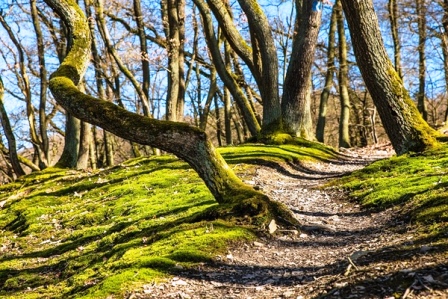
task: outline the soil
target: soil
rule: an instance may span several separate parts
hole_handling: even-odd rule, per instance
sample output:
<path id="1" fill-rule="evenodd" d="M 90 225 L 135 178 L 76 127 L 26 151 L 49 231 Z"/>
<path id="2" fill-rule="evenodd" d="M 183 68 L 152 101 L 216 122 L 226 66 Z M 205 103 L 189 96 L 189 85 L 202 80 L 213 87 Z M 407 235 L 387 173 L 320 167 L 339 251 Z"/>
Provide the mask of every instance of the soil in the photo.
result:
<path id="1" fill-rule="evenodd" d="M 301 231 L 282 231 L 280 227 L 273 235 L 262 233 L 257 241 L 233 245 L 226 255 L 216 257 L 214 262 L 187 269 L 179 269 L 175 276 L 165 283 L 144 285 L 143 290 L 130 293 L 127 298 L 291 298 L 299 299 L 312 298 L 448 298 L 448 266 L 446 245 L 433 244 L 430 239 L 419 238 L 419 231 L 399 209 L 390 209 L 383 211 L 364 210 L 355 202 L 350 202 L 343 191 L 336 188 L 321 188 L 331 178 L 341 176 L 363 167 L 375 160 L 389 156 L 392 152 L 389 147 L 378 147 L 355 151 L 346 151 L 344 159 L 304 165 L 285 164 L 281 165 L 258 165 L 254 175 L 245 181 L 260 189 L 274 199 L 285 203 L 303 225 Z"/>

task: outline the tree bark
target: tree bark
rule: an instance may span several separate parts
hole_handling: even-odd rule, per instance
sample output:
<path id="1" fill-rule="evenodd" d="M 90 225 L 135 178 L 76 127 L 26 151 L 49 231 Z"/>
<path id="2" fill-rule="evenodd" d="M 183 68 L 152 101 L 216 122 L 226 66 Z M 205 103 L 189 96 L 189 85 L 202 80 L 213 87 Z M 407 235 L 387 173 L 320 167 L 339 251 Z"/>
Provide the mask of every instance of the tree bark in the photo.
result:
<path id="1" fill-rule="evenodd" d="M 341 0 L 349 27 L 356 58 L 364 80 L 377 108 L 384 127 L 398 156 L 411 151 L 420 152 L 437 145 L 436 132 L 424 121 L 410 97 L 394 67 L 388 57 L 382 40 L 377 17 L 374 10 L 372 0 Z"/>
<path id="2" fill-rule="evenodd" d="M 285 79 L 282 103 L 282 111 L 283 129 L 288 133 L 294 136 L 302 137 L 308 139 L 314 139 L 314 134 L 307 118 L 307 102 L 306 98 L 310 88 L 310 83 L 311 67 L 314 60 L 315 47 L 321 22 L 322 8 L 322 2 L 318 0 L 307 0 L 305 1 L 297 0 L 296 4 L 298 12 L 296 24 L 298 32 L 294 39 L 290 62 Z"/>
<path id="3" fill-rule="evenodd" d="M 394 65 L 397 72 L 400 78 L 403 79 L 403 76 L 401 64 L 401 43 L 399 38 L 398 25 L 398 9 L 397 0 L 389 0 L 388 5 L 389 19 L 391 27 L 391 32 L 393 41 L 394 53 Z"/>
<path id="4" fill-rule="evenodd" d="M 419 88 L 417 96 L 417 106 L 424 120 L 427 121 L 428 117 L 427 104 L 426 106 L 425 97 L 426 75 L 426 58 L 425 47 L 427 35 L 426 14 L 426 10 L 424 0 L 416 0 L 416 9 L 418 29 L 418 39 L 419 43 L 417 48 L 419 57 L 419 76 L 418 74 L 419 82 Z"/>
<path id="5" fill-rule="evenodd" d="M 339 46 L 339 71 L 338 76 L 341 111 L 340 112 L 339 135 L 339 147 L 346 148 L 351 148 L 350 139 L 349 127 L 350 113 L 350 99 L 348 91 L 348 73 L 347 50 L 347 46 L 345 34 L 344 22 L 344 18 L 343 14 L 342 7 L 339 0 L 336 0 L 335 7 L 337 11 L 337 23 Z"/>
<path id="6" fill-rule="evenodd" d="M 135 21 L 137 26 L 137 31 L 140 44 L 141 57 L 142 73 L 142 91 L 148 101 L 148 105 L 150 101 L 149 95 L 150 81 L 150 67 L 148 58 L 148 52 L 147 41 L 145 31 L 145 25 L 143 20 L 143 16 L 141 8 L 141 0 L 133 0 L 133 4 Z"/>
<path id="7" fill-rule="evenodd" d="M 167 34 L 168 68 L 168 88 L 166 104 L 166 119 L 172 121 L 177 121 L 183 118 L 183 101 L 185 94 L 184 61 L 183 51 L 185 35 L 184 34 L 185 29 L 184 24 L 184 16 L 185 4 L 184 0 L 167 0 L 167 11 L 166 13 L 168 22 L 166 30 Z"/>
<path id="8" fill-rule="evenodd" d="M 74 0 L 44 0 L 64 20 L 73 38 L 73 45 L 67 56 L 57 70 L 50 76 L 49 87 L 58 103 L 67 110 L 82 119 L 129 140 L 158 148 L 174 154 L 189 163 L 203 180 L 219 204 L 233 204 L 232 212 L 241 215 L 263 215 L 260 221 L 267 222 L 274 217 L 279 221 L 286 224 L 298 224 L 285 207 L 276 202 L 270 201 L 268 197 L 248 186 L 238 179 L 220 155 L 214 149 L 205 132 L 187 124 L 153 119 L 130 112 L 111 103 L 82 93 L 77 87 L 85 72 L 90 59 L 90 36 L 87 22 L 81 10 Z"/>
<path id="9" fill-rule="evenodd" d="M 278 81 L 278 60 L 276 47 L 269 22 L 259 3 L 252 0 L 238 0 L 241 7 L 247 16 L 251 34 L 252 44 L 254 45 L 252 53 L 254 57 L 253 61 L 260 62 L 254 66 L 260 68 L 259 72 L 261 75 L 258 82 L 258 86 L 263 102 L 263 114 L 262 133 L 264 135 L 277 132 L 282 128 L 281 117 L 282 117 L 281 110 Z"/>
<path id="10" fill-rule="evenodd" d="M 328 98 L 329 100 L 330 91 L 333 85 L 333 81 L 335 68 L 335 36 L 337 28 L 336 13 L 335 7 L 333 7 L 331 16 L 329 33 L 328 36 L 327 59 L 327 69 L 325 79 L 325 84 L 321 94 L 320 100 L 319 113 L 316 129 L 316 139 L 320 142 L 324 142 L 324 137 L 326 121 Z"/>

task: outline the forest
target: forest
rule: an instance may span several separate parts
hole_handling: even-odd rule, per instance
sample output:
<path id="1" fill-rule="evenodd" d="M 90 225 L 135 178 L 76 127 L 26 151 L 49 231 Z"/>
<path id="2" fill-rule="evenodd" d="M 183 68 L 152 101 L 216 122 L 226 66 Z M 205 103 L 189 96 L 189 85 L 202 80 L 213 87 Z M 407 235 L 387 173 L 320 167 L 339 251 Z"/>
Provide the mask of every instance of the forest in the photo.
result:
<path id="1" fill-rule="evenodd" d="M 0 4 L 0 70 L 0 297 L 9 298 L 445 298 L 448 294 L 448 213 L 446 169 L 448 101 L 448 1 L 404 0 L 275 0 L 162 0 L 158 1 L 122 0 L 3 0 Z"/>

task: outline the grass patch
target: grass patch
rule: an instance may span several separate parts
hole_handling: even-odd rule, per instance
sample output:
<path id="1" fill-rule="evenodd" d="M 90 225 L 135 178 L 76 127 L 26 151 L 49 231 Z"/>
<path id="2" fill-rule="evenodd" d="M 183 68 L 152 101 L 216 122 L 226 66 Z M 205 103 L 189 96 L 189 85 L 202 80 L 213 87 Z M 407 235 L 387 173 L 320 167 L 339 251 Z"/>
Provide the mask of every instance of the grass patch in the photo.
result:
<path id="1" fill-rule="evenodd" d="M 332 184 L 340 186 L 349 191 L 350 196 L 366 207 L 383 209 L 395 206 L 401 208 L 403 214 L 409 215 L 412 221 L 425 226 L 429 231 L 440 237 L 448 237 L 448 178 L 447 174 L 448 160 L 447 152 L 448 148 L 446 144 L 440 149 L 426 152 L 422 154 L 409 154 L 378 161 L 373 163 L 365 168 L 345 177 L 332 182 Z"/>
<path id="2" fill-rule="evenodd" d="M 151 158 L 137 158 L 108 169 L 93 171 L 77 171 L 52 168 L 23 177 L 11 184 L 0 186 L 0 202 L 4 202 L 0 214 L 0 298 L 106 298 L 110 296 L 123 297 L 127 290 L 138 289 L 144 284 L 159 281 L 175 274 L 178 269 L 208 261 L 225 252 L 229 242 L 238 242 L 255 238 L 251 229 L 221 220 L 207 221 L 207 211 L 216 205 L 215 200 L 196 173 L 185 163 L 171 155 Z M 300 142 L 296 145 L 266 146 L 250 145 L 219 149 L 225 158 L 237 169 L 237 164 L 258 160 L 269 161 L 274 163 L 335 158 L 335 153 L 320 144 L 310 148 Z"/>

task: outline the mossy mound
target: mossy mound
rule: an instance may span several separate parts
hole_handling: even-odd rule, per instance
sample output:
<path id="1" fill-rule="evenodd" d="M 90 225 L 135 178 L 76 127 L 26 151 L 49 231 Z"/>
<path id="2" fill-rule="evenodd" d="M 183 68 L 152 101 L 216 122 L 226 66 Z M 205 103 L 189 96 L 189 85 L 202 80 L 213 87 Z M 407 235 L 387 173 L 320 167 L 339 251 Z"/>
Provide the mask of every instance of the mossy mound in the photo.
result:
<path id="1" fill-rule="evenodd" d="M 138 289 L 144 284 L 159 281 L 175 274 L 178 269 L 209 260 L 226 251 L 228 243 L 256 238 L 253 229 L 275 217 L 279 219 L 289 216 L 281 213 L 284 207 L 276 209 L 276 205 L 263 196 L 248 199 L 237 206 L 219 206 L 197 174 L 185 163 L 171 155 L 151 158 L 137 158 L 111 168 L 92 171 L 77 171 L 51 168 L 25 176 L 13 183 L 0 187 L 0 244 L 0 298 L 106 298 L 111 295 L 123 297 L 127 290 Z M 239 174 L 252 173 L 251 161 L 262 161 L 278 163 L 306 160 L 330 159 L 335 157 L 330 151 L 307 147 L 303 144 L 278 146 L 250 145 L 219 149 Z"/>
<path id="2" fill-rule="evenodd" d="M 441 148 L 418 154 L 411 153 L 378 161 L 346 177 L 332 182 L 332 184 L 340 186 L 347 190 L 352 198 L 361 202 L 364 206 L 381 209 L 395 207 L 402 211 L 403 215 L 409 216 L 412 222 L 420 224 L 436 235 L 444 238 L 448 237 L 448 178 L 447 174 L 448 160 L 448 145 L 444 143 Z"/>

